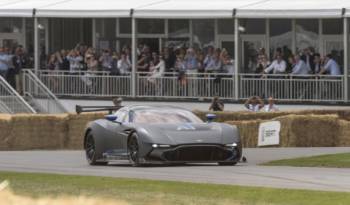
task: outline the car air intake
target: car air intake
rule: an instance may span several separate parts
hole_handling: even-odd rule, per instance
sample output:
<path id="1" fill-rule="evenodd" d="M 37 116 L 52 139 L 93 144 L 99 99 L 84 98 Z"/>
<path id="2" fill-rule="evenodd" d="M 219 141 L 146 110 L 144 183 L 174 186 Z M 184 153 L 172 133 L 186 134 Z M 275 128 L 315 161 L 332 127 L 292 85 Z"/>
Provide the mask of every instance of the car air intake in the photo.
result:
<path id="1" fill-rule="evenodd" d="M 197 146 L 193 146 L 187 145 L 189 146 L 180 146 L 172 150 L 164 152 L 163 156 L 166 160 L 171 161 L 181 161 L 185 162 L 194 161 L 223 161 L 232 157 L 233 153 L 233 152 L 224 148 L 220 146 L 201 146 L 195 145 Z"/>

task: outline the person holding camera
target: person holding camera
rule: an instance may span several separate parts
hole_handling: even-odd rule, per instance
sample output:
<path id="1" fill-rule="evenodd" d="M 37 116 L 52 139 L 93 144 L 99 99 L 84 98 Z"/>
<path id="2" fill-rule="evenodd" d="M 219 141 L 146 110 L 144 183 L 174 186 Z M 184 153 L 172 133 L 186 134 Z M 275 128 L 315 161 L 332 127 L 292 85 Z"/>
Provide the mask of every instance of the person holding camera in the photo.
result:
<path id="1" fill-rule="evenodd" d="M 224 106 L 223 102 L 221 102 L 218 96 L 215 96 L 212 101 L 212 103 L 209 108 L 209 111 L 224 111 Z"/>

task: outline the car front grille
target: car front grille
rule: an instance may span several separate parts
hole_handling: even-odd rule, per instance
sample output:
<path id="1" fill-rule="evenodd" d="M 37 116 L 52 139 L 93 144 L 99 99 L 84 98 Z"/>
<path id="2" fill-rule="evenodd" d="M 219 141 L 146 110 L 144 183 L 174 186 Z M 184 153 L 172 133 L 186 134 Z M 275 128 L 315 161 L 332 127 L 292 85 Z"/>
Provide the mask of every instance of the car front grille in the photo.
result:
<path id="1" fill-rule="evenodd" d="M 226 148 L 219 146 L 212 145 L 208 146 L 204 145 L 201 146 L 197 145 L 188 145 L 184 146 L 180 146 L 171 150 L 163 152 L 163 157 L 168 161 L 181 161 L 185 162 L 196 161 L 223 161 L 228 159 L 232 157 L 234 155 L 233 154 L 232 150 L 227 150 Z"/>

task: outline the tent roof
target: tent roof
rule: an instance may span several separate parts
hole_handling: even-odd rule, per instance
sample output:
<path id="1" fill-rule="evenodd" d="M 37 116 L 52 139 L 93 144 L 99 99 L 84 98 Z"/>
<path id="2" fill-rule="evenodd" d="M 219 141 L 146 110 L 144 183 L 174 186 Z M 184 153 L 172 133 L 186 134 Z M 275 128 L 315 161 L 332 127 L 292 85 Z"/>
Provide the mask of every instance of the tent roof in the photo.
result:
<path id="1" fill-rule="evenodd" d="M 165 1 L 136 8 L 134 14 L 135 17 L 140 18 L 233 18 L 233 13 L 235 8 L 247 5 L 261 1 L 262 0 L 165 0 Z"/>
<path id="2" fill-rule="evenodd" d="M 258 3 L 247 6 L 238 7 L 236 16 L 242 18 L 342 18 L 342 9 L 345 8 L 350 7 L 350 2 L 343 0 L 265 0 Z"/>
<path id="3" fill-rule="evenodd" d="M 138 18 L 231 18 L 236 10 L 236 16 L 240 18 L 339 18 L 343 16 L 343 8 L 347 8 L 344 16 L 350 17 L 350 1 L 344 0 L 248 0 L 105 0 L 101 1 L 95 0 L 0 0 L 0 17 L 31 17 L 35 8 L 37 17 L 72 17 L 83 18 L 130 17 L 131 10 L 134 10 L 134 16 Z"/>

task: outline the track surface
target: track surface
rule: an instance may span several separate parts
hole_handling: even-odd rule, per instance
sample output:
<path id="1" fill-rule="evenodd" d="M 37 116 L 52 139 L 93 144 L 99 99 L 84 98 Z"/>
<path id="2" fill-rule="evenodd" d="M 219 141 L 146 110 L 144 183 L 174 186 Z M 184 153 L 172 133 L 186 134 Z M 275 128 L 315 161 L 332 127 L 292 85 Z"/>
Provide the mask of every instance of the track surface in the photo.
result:
<path id="1" fill-rule="evenodd" d="M 195 182 L 238 185 L 273 187 L 281 188 L 304 189 L 335 191 L 345 191 L 350 192 L 350 169 L 322 168 L 271 167 L 265 166 L 256 166 L 260 163 L 272 160 L 332 153 L 350 152 L 350 148 L 266 148 L 262 149 L 245 149 L 244 154 L 248 159 L 248 163 L 241 163 L 236 166 L 218 166 L 214 164 L 178 166 L 162 166 L 135 168 L 130 166 L 125 161 L 107 166 L 100 166 L 94 167 L 87 165 L 83 151 L 14 151 L 8 152 L 4 151 L 0 152 L 0 170 L 5 171 L 32 172 L 83 175 L 121 177 L 163 180 Z"/>

